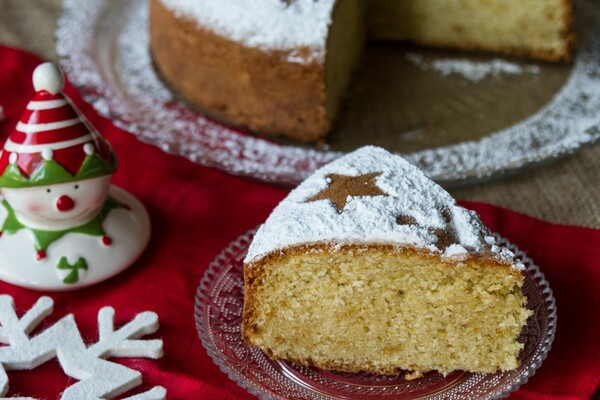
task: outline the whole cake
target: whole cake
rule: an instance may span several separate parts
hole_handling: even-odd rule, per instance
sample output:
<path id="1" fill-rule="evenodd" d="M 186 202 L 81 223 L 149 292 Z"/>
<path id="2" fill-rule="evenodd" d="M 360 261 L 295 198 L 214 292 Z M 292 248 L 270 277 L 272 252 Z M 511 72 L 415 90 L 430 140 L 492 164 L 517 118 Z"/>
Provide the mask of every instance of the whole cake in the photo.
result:
<path id="1" fill-rule="evenodd" d="M 498 245 L 475 213 L 458 206 L 450 195 L 407 161 L 380 148 L 364 147 L 323 167 L 294 190 L 276 208 L 255 235 L 244 262 L 245 291 L 242 334 L 248 345 L 260 348 L 270 357 L 336 371 L 396 374 L 400 369 L 412 371 L 413 378 L 426 371 L 435 370 L 445 374 L 455 370 L 490 373 L 518 368 L 518 355 L 524 344 L 517 341 L 530 313 L 525 306 L 523 267 L 509 250 Z"/>
<path id="2" fill-rule="evenodd" d="M 285 135 L 301 141 L 315 141 L 323 137 L 334 122 L 353 69 L 359 60 L 367 38 L 413 42 L 428 45 L 488 51 L 550 61 L 570 60 L 574 36 L 572 32 L 572 0 L 521 0 L 517 2 L 502 0 L 161 0 L 150 0 L 150 48 L 156 66 L 167 82 L 191 102 L 217 117 L 259 132 Z"/>

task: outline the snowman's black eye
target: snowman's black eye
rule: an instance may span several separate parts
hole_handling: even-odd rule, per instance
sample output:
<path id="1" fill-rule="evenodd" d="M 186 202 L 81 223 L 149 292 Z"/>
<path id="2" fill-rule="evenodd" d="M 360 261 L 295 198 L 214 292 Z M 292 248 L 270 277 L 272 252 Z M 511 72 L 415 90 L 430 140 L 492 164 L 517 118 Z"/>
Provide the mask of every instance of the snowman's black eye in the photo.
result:
<path id="1" fill-rule="evenodd" d="M 75 185 L 74 188 L 77 189 L 79 188 L 79 185 Z"/>
<path id="2" fill-rule="evenodd" d="M 49 188 L 45 191 L 48 193 L 52 192 L 51 191 L 51 189 Z"/>

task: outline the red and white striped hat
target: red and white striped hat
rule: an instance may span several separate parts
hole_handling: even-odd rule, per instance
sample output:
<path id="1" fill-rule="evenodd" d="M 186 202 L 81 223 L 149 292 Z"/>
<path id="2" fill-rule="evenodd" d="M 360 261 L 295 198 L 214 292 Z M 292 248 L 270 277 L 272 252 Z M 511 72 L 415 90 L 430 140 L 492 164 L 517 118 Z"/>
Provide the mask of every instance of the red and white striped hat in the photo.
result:
<path id="1" fill-rule="evenodd" d="M 5 143 L 0 158 L 0 187 L 16 186 L 14 187 L 34 186 L 80 180 L 113 173 L 116 168 L 116 158 L 111 147 L 77 109 L 67 96 L 63 94 L 64 81 L 62 71 L 52 63 L 45 63 L 38 66 L 33 73 L 33 83 L 36 93 L 27 106 L 16 127 Z M 44 179 L 44 174 L 37 170 L 48 165 L 47 161 L 53 161 L 69 173 L 63 173 Z M 85 161 L 94 155 L 95 162 L 86 164 L 93 166 L 94 171 L 82 171 Z M 9 172 L 14 175 L 15 170 L 23 176 L 18 179 L 10 179 Z M 30 180 L 33 174 L 37 177 L 34 181 Z M 17 166 L 18 170 L 9 166 Z"/>

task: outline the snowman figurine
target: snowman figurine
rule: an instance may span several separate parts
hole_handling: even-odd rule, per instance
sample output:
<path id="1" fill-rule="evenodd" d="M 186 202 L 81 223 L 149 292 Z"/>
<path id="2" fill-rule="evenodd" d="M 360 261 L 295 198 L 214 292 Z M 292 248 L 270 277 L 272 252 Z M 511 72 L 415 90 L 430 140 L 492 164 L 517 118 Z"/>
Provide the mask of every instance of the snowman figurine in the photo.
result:
<path id="1" fill-rule="evenodd" d="M 64 80 L 61 70 L 50 62 L 38 65 L 33 74 L 33 84 L 36 92 L 14 130 L 6 141 L 0 156 L 0 269 L 0 279 L 24 287 L 42 290 L 67 290 L 87 286 L 109 278 L 122 271 L 135 261 L 147 245 L 150 234 L 149 218 L 144 206 L 134 197 L 123 190 L 111 185 L 111 177 L 117 167 L 117 159 L 111 147 L 63 93 Z"/>

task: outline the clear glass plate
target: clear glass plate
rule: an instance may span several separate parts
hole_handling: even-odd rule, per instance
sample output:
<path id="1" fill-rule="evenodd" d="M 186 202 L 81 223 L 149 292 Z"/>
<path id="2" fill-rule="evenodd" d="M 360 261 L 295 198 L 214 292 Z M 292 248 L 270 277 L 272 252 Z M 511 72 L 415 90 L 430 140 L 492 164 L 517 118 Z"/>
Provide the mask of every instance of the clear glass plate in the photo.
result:
<path id="1" fill-rule="evenodd" d="M 57 31 L 57 54 L 70 79 L 97 111 L 142 140 L 201 164 L 275 183 L 294 185 L 305 179 L 317 168 L 350 151 L 367 144 L 379 145 L 393 152 L 401 153 L 439 183 L 449 186 L 481 181 L 502 174 L 520 172 L 526 168 L 556 159 L 600 138 L 600 16 L 600 4 L 595 0 L 576 0 L 578 49 L 573 65 L 558 65 L 510 60 L 498 60 L 493 56 L 467 54 L 378 43 L 370 46 L 348 92 L 340 119 L 327 139 L 324 147 L 318 148 L 273 138 L 265 138 L 212 119 L 186 104 L 162 82 L 154 68 L 149 52 L 148 0 L 88 0 L 84 8 L 78 0 L 65 0 Z M 511 73 L 505 68 L 478 80 L 460 73 L 459 64 L 478 65 L 488 69 L 497 62 L 510 63 L 509 67 L 522 73 Z"/>
<path id="2" fill-rule="evenodd" d="M 344 399 L 349 400 L 426 398 L 431 399 L 497 399 L 506 397 L 527 381 L 541 365 L 550 349 L 555 335 L 557 319 L 555 301 L 547 280 L 530 258 L 507 240 L 495 235 L 499 243 L 514 252 L 518 260 L 526 266 L 524 292 L 528 299 L 527 307 L 535 313 L 529 318 L 520 338 L 526 344 L 520 355 L 520 366 L 517 370 L 493 374 L 476 374 L 457 371 L 445 377 L 436 372 L 431 372 L 418 379 L 407 381 L 401 375 L 392 377 L 362 374 L 346 374 L 305 367 L 286 362 L 269 360 L 259 349 L 248 349 L 241 336 L 241 322 L 243 302 L 243 259 L 254 234 L 254 230 L 241 236 L 222 251 L 210 265 L 200 282 L 195 299 L 195 317 L 197 330 L 203 345 L 216 364 L 233 380 L 261 400 L 289 399 L 300 400 L 323 400 Z"/>

